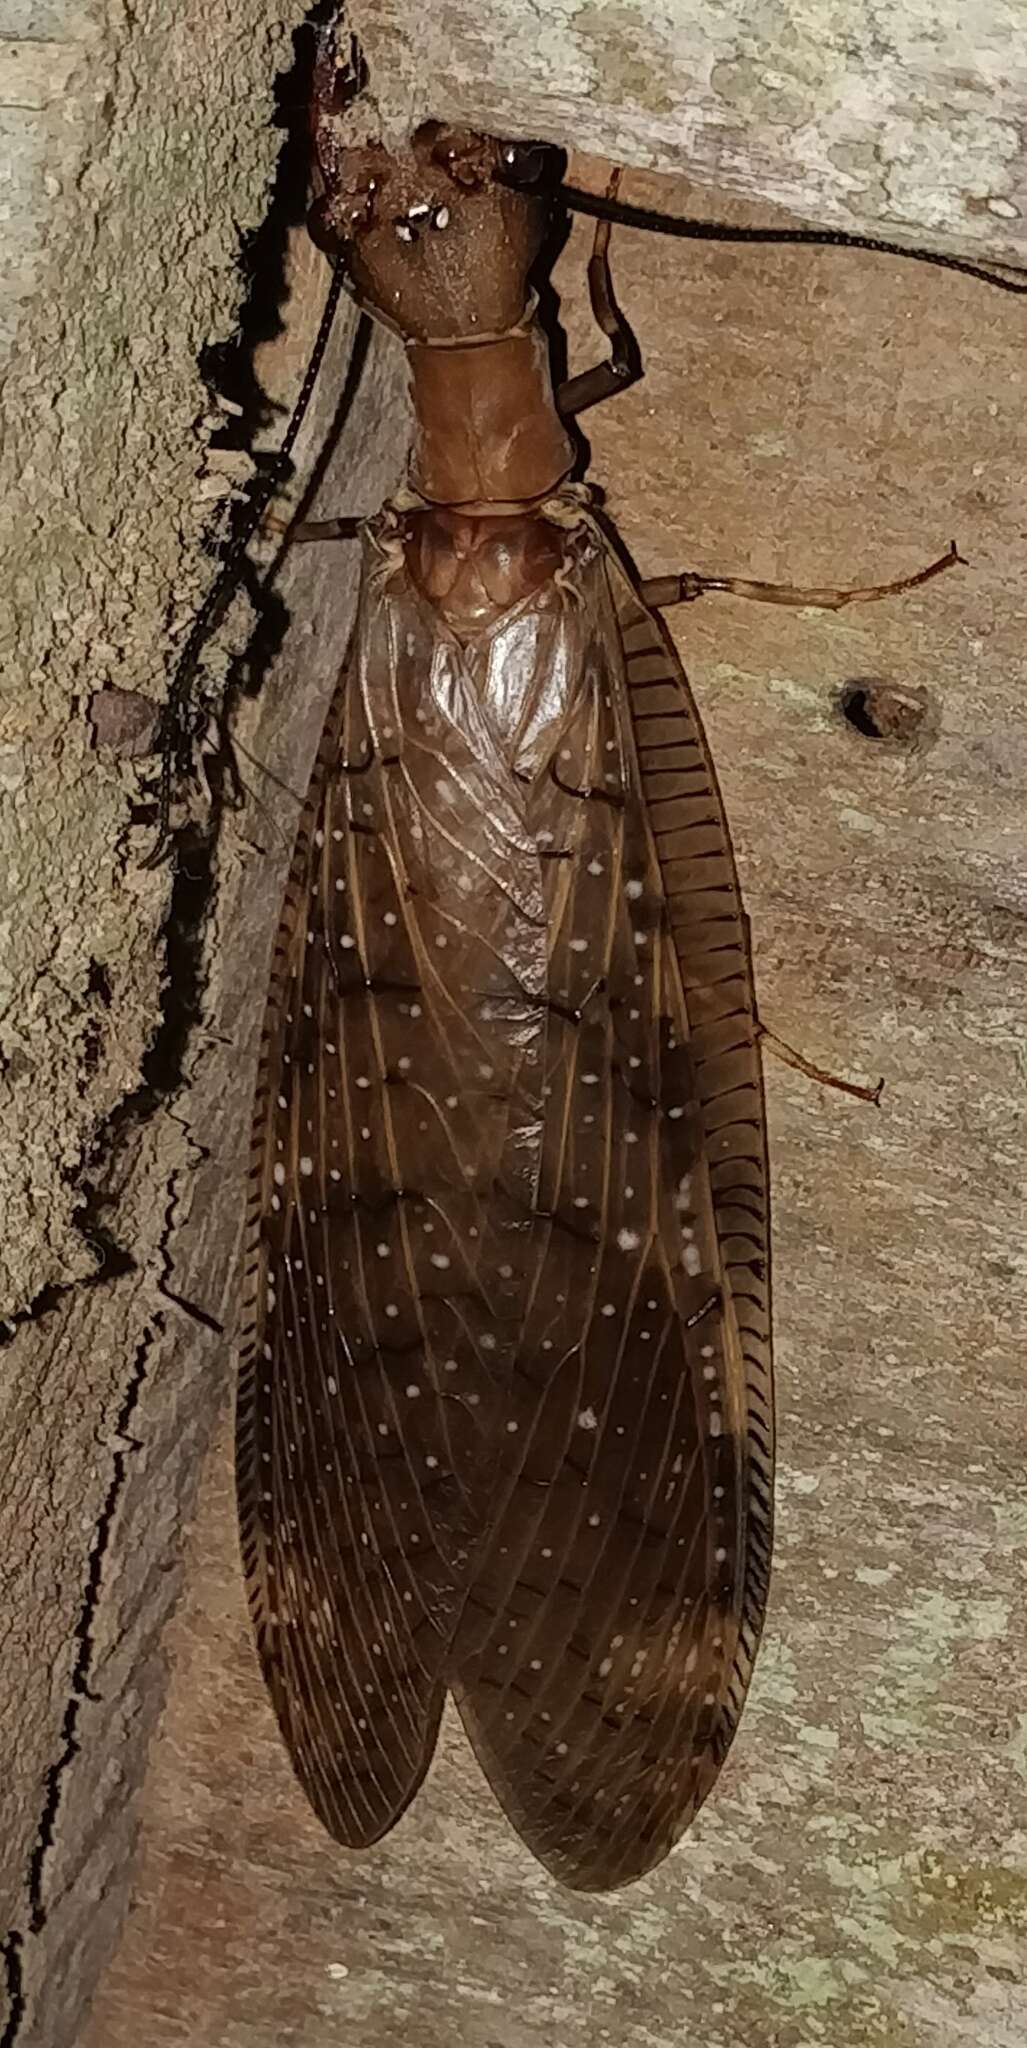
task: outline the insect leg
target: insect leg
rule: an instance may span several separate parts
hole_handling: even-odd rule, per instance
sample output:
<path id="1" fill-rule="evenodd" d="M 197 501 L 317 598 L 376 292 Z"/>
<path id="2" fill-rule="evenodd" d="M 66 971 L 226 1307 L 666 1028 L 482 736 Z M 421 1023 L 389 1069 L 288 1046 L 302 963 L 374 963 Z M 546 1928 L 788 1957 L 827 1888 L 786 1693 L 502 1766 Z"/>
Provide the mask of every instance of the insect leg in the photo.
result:
<path id="1" fill-rule="evenodd" d="M 610 356 L 592 368 L 566 380 L 556 392 L 557 408 L 562 417 L 569 418 L 621 391 L 642 376 L 642 364 L 637 342 L 615 297 L 609 260 L 610 221 L 599 219 L 587 273 L 591 307 L 597 326 L 610 342 Z M 611 176 L 607 196 L 615 199 L 620 177 L 619 168 Z"/>
<path id="2" fill-rule="evenodd" d="M 860 1084 L 835 1075 L 819 1065 L 790 1045 L 762 1021 L 757 1012 L 754 1018 L 755 1036 L 758 1044 L 766 1047 L 784 1064 L 823 1086 L 834 1089 L 855 1099 L 879 1106 L 885 1083 L 883 1076 L 873 1085 Z M 746 916 L 745 921 L 747 946 L 751 958 L 752 950 L 751 924 Z"/>
<path id="3" fill-rule="evenodd" d="M 302 521 L 295 524 L 269 514 L 262 523 L 267 529 L 287 536 L 290 543 L 350 539 L 357 538 L 365 521 L 359 516 L 343 516 L 326 520 Z"/>
<path id="4" fill-rule="evenodd" d="M 919 571 L 883 584 L 848 588 L 792 586 L 738 577 L 709 577 L 689 571 L 674 575 L 643 580 L 640 585 L 641 600 L 651 609 L 665 609 L 676 604 L 692 602 L 709 591 L 719 591 L 754 600 L 788 606 L 839 610 L 850 604 L 871 601 L 900 594 L 923 584 L 950 567 L 966 564 L 953 541 L 945 553 Z"/>
<path id="5" fill-rule="evenodd" d="M 829 1087 L 875 1106 L 879 1106 L 884 1086 L 883 1076 L 872 1086 L 851 1082 L 831 1074 L 794 1049 L 757 1019 L 757 1035 L 761 1044 L 766 1044 L 781 1062 L 824 1086 Z"/>

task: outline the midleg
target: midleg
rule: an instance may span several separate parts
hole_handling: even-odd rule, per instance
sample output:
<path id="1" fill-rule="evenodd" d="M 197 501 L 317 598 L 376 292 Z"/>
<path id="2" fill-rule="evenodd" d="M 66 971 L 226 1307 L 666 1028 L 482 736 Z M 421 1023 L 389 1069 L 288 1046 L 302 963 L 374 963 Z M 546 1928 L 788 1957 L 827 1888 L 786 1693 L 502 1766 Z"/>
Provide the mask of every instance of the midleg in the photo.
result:
<path id="1" fill-rule="evenodd" d="M 264 528 L 287 537 L 289 543 L 335 540 L 346 540 L 358 537 L 365 520 L 359 516 L 343 516 L 325 520 L 301 521 L 294 525 L 278 516 L 269 514 L 263 521 Z"/>
<path id="2" fill-rule="evenodd" d="M 858 1100 L 879 1106 L 885 1083 L 882 1076 L 875 1085 L 857 1083 L 835 1075 L 796 1050 L 757 1018 L 756 1031 L 758 1042 L 766 1047 L 782 1063 L 824 1087 L 834 1089 Z"/>
<path id="3" fill-rule="evenodd" d="M 714 577 L 688 571 L 675 575 L 645 579 L 639 585 L 641 599 L 650 609 L 659 610 L 681 603 L 693 602 L 707 592 L 718 591 L 757 601 L 789 606 L 839 610 L 851 604 L 873 601 L 902 593 L 923 584 L 950 567 L 966 564 L 952 541 L 945 554 L 915 573 L 883 584 L 848 588 L 792 586 L 738 577 Z"/>

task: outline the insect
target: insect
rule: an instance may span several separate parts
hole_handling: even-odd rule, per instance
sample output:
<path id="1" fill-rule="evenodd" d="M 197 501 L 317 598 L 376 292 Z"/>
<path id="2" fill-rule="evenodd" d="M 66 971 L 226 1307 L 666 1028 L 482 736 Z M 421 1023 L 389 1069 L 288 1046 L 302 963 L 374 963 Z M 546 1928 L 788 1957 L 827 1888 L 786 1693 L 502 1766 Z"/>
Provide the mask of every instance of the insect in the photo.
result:
<path id="1" fill-rule="evenodd" d="M 903 589 L 951 565 L 954 548 L 917 575 L 874 590 L 810 592 L 690 575 L 639 582 L 582 484 L 567 423 L 639 370 L 611 285 L 608 221 L 599 221 L 588 286 L 610 357 L 554 390 L 529 281 L 552 223 L 552 155 L 428 125 L 403 153 L 340 146 L 337 45 L 326 32 L 316 73 L 317 236 L 345 265 L 357 301 L 404 338 L 416 418 L 408 485 L 371 521 L 325 521 L 302 538 L 361 532 L 365 558 L 357 626 L 328 717 L 298 837 L 274 960 L 255 1115 L 244 1354 L 237 1406 L 237 1477 L 244 1566 L 264 1675 L 300 1783 L 330 1833 L 353 1849 L 385 1836 L 413 1798 L 429 1765 L 447 1692 L 508 1818 L 536 1857 L 566 1886 L 599 1891 L 634 1881 L 666 1856 L 712 1788 L 740 1718 L 763 1623 L 771 1555 L 773 1434 L 767 1153 L 749 938 L 715 774 L 686 682 L 657 611 L 713 588 L 779 601 L 835 605 Z"/>

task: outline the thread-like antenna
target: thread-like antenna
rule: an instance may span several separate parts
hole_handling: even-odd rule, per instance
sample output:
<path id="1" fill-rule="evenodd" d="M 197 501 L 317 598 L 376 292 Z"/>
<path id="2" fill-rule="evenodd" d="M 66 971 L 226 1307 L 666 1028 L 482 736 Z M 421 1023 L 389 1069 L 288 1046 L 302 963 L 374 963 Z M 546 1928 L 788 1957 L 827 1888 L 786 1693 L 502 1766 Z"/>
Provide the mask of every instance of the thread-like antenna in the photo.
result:
<path id="1" fill-rule="evenodd" d="M 949 254 L 907 246 L 890 240 L 840 230 L 743 226 L 667 214 L 564 184 L 558 194 L 570 210 L 618 224 L 668 236 L 703 241 L 855 248 L 920 262 L 960 273 L 1004 291 L 1020 294 L 1027 293 L 1027 269 L 996 259 L 983 263 Z"/>

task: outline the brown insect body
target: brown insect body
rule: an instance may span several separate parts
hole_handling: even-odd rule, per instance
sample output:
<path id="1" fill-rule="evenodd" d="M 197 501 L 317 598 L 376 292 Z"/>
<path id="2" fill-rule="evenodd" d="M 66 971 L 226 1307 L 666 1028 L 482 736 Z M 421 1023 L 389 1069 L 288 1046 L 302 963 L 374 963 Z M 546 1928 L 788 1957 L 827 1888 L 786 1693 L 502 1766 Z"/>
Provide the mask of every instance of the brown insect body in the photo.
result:
<path id="1" fill-rule="evenodd" d="M 599 1890 L 631 1881 L 663 1858 L 711 1788 L 737 1723 L 760 1631 L 769 1568 L 772 1438 L 765 1133 L 747 932 L 716 782 L 683 672 L 578 485 L 526 279 L 545 228 L 545 207 L 497 182 L 498 145 L 423 131 L 407 157 L 335 152 L 330 105 L 323 96 L 317 138 L 327 185 L 320 232 L 345 239 L 357 296 L 406 338 L 417 422 L 409 489 L 368 526 L 358 627 L 322 740 L 277 945 L 256 1114 L 248 1345 L 238 1409 L 238 1478 L 244 1555 L 263 1666 L 296 1771 L 326 1827 L 352 1848 L 383 1836 L 407 1806 L 428 1767 L 448 1689 L 497 1796 L 529 1848 L 567 1885 Z"/>

